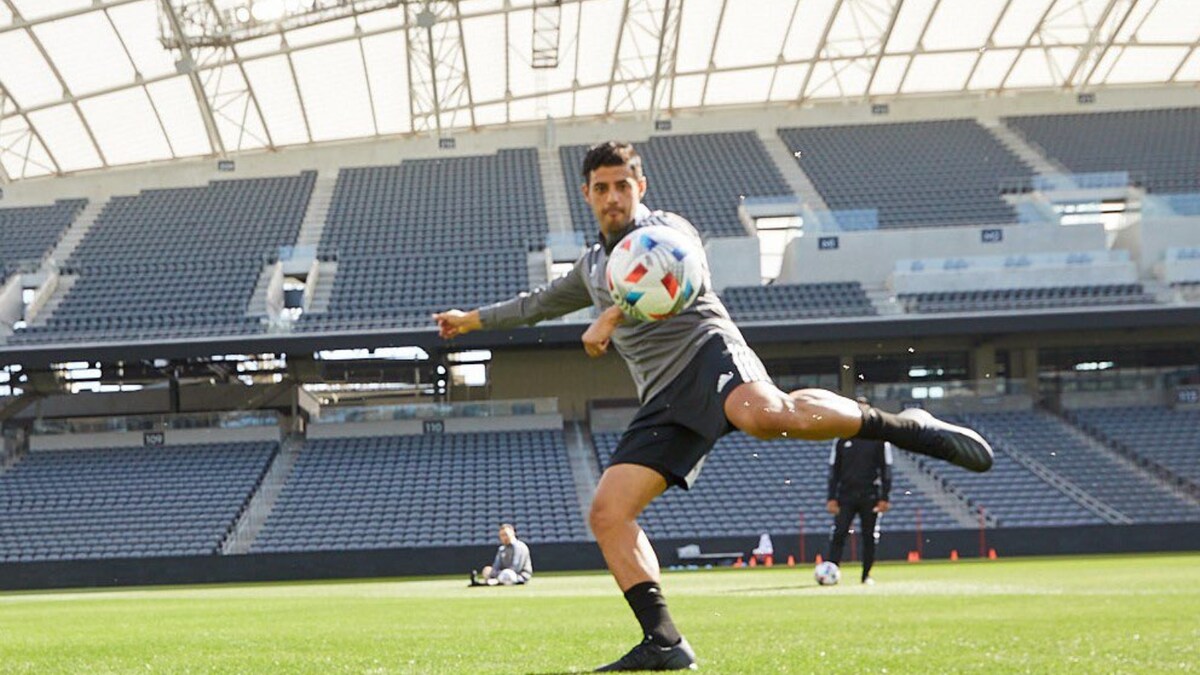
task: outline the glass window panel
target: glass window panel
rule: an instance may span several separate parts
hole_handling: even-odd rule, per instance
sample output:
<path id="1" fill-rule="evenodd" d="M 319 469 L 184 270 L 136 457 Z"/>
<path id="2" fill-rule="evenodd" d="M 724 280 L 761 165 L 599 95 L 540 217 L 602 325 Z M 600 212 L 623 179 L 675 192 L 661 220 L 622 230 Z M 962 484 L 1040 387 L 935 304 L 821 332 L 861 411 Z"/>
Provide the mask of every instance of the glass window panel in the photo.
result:
<path id="1" fill-rule="evenodd" d="M 81 120 L 71 105 L 66 104 L 29 114 L 31 121 L 35 125 L 64 172 L 97 167 L 101 165 L 101 160 L 94 147 Z"/>
<path id="2" fill-rule="evenodd" d="M 79 105 L 94 133 L 107 161 L 110 165 L 135 163 L 170 158 L 171 152 L 144 90 L 139 87 L 83 100 Z"/>
<path id="3" fill-rule="evenodd" d="M 3 83 L 14 99 L 26 108 L 40 104 L 62 100 L 64 91 L 58 83 L 50 67 L 40 54 L 33 42 L 24 31 L 11 31 L 0 35 L 0 64 L 3 64 Z"/>
<path id="4" fill-rule="evenodd" d="M 384 134 L 404 133 L 410 131 L 410 118 L 407 67 L 407 58 L 403 32 L 394 32 L 363 39 L 363 48 L 366 58 L 367 70 L 379 133 Z"/>
<path id="5" fill-rule="evenodd" d="M 154 2 L 140 2 L 109 9 L 109 14 L 133 60 L 137 69 L 143 76 L 148 78 L 175 72 L 176 54 L 163 46 L 160 40 L 160 28 L 157 9 Z"/>
<path id="6" fill-rule="evenodd" d="M 70 18 L 34 27 L 34 32 L 47 50 L 72 93 L 79 95 L 132 83 L 135 78 L 135 73 L 112 27 L 101 12 L 94 12 Z"/>
<path id="7" fill-rule="evenodd" d="M 177 156 L 207 155 L 212 152 L 199 106 L 190 82 L 186 76 L 182 76 L 151 84 L 147 88 L 157 108 L 171 143 L 172 148 Z"/>
<path id="8" fill-rule="evenodd" d="M 293 56 L 303 102 L 307 113 L 313 140 L 330 140 L 372 135 L 373 129 L 364 73 L 357 46 L 352 41 L 296 52 Z"/>
<path id="9" fill-rule="evenodd" d="M 295 89 L 285 56 L 275 56 L 252 61 L 245 63 L 246 74 L 259 100 L 267 126 L 272 135 L 272 140 L 278 145 L 284 145 L 301 143 L 309 141 L 305 128 L 303 114 L 299 97 Z"/>

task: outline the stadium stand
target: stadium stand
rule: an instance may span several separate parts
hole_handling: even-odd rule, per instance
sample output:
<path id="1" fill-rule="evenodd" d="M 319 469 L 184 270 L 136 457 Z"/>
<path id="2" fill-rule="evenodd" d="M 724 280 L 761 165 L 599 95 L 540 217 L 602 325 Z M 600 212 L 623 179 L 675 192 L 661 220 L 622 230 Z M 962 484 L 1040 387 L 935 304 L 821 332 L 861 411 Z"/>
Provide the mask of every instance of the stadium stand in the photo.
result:
<path id="1" fill-rule="evenodd" d="M 303 315 L 297 326 L 302 330 L 337 330 L 406 327 L 428 327 L 430 314 L 453 306 L 474 307 L 510 297 L 527 287 L 527 260 L 524 250 L 506 249 L 471 258 L 470 264 L 464 264 L 460 253 L 432 252 L 425 255 L 358 257 L 340 259 L 328 309 L 324 313 Z"/>
<path id="2" fill-rule="evenodd" d="M 535 149 L 513 149 L 493 155 L 407 161 L 395 166 L 343 169 L 339 174 L 320 245 L 320 257 L 339 261 L 327 312 L 304 314 L 298 325 L 301 330 L 335 330 L 426 325 L 430 311 L 463 305 L 476 306 L 511 296 L 528 286 L 527 252 L 544 248 L 548 229 Z M 463 265 L 460 253 L 468 250 L 487 251 Z"/>
<path id="3" fill-rule="evenodd" d="M 826 318 L 850 316 L 875 315 L 876 311 L 859 282 L 830 282 L 810 284 L 773 284 L 764 286 L 728 287 L 720 294 L 735 321 L 790 320 L 808 318 Z"/>
<path id="4" fill-rule="evenodd" d="M 923 469 L 947 486 L 965 496 L 973 507 L 982 508 L 1002 527 L 1034 527 L 1103 524 L 1102 519 L 1013 459 L 1007 449 L 1013 442 L 1009 437 L 986 434 L 996 453 L 992 469 L 985 474 L 965 472 L 930 459 L 915 455 L 912 456 Z M 947 421 L 964 423 L 948 416 Z"/>
<path id="5" fill-rule="evenodd" d="M 38 262 L 48 254 L 78 214 L 88 204 L 86 199 L 60 200 L 48 206 L 0 208 L 0 280 L 17 270 L 21 264 L 33 261 Z"/>
<path id="6" fill-rule="evenodd" d="M 649 208 L 678 213 L 687 219 L 706 237 L 747 236 L 746 230 L 739 220 L 737 211 L 741 197 L 791 195 L 791 190 L 769 156 L 760 139 L 752 132 L 717 133 L 654 137 L 634 145 L 642 157 L 649 182 L 646 203 Z M 583 235 L 589 244 L 595 243 L 597 235 L 594 217 L 580 193 L 581 176 L 579 171 L 589 146 L 561 146 L 559 152 L 575 230 Z"/>
<path id="7" fill-rule="evenodd" d="M 762 441 L 740 433 L 733 433 L 720 440 L 706 461 L 700 478 L 692 491 L 670 490 L 647 508 L 639 520 L 651 538 L 676 538 L 730 536 L 756 536 L 762 533 L 796 532 L 803 512 L 806 532 L 824 532 L 830 523 L 825 510 L 831 441 Z M 882 521 L 885 529 L 914 530 L 919 508 L 922 527 L 926 529 L 944 529 L 956 527 L 954 519 L 919 491 L 909 479 L 898 471 L 894 473 L 892 494 L 893 508 Z M 594 433 L 593 439 L 601 467 L 606 465 L 620 438 L 620 433 Z"/>
<path id="8" fill-rule="evenodd" d="M 1032 176 L 1032 171 L 974 120 L 946 120 L 905 123 L 779 129 L 779 133 L 831 210 L 877 209 L 880 228 L 1015 223 L 1018 215 L 1001 197 L 1001 182 Z"/>
<path id="9" fill-rule="evenodd" d="M 0 562 L 216 554 L 257 486 L 279 445 L 268 441 L 201 445 L 36 451 L 28 453 L 0 477 Z"/>
<path id="10" fill-rule="evenodd" d="M 1071 410 L 1068 417 L 1085 430 L 1131 456 L 1165 469 L 1180 478 L 1200 487 L 1200 410 L 1175 410 L 1163 407 L 1138 407 L 1134 408 L 1103 408 Z"/>
<path id="11" fill-rule="evenodd" d="M 1200 191 L 1200 154 L 1196 150 L 1200 145 L 1200 107 L 1170 109 L 1009 117 L 1004 122 L 1070 170 L 1077 173 L 1127 171 L 1149 192 L 1168 193 Z"/>
<path id="12" fill-rule="evenodd" d="M 897 299 L 904 307 L 906 312 L 927 313 L 1021 310 L 1109 305 L 1153 304 L 1156 299 L 1139 284 L 1108 285 L 1037 288 L 1003 289 L 907 294 L 898 295 Z"/>
<path id="13" fill-rule="evenodd" d="M 1200 508 L 1183 501 L 1149 478 L 1136 472 L 1084 442 L 1070 432 L 1065 421 L 1040 411 L 1023 411 L 966 415 L 968 423 L 994 443 L 1023 453 L 1136 522 L 1144 523 L 1188 521 L 1200 520 Z"/>
<path id="14" fill-rule="evenodd" d="M 320 242 L 320 256 L 342 260 L 352 256 L 389 256 L 420 255 L 431 251 L 517 249 L 524 251 L 544 248 L 548 227 L 536 150 L 530 148 L 502 150 L 492 155 L 402 161 L 401 165 L 341 169 Z"/>
<path id="15" fill-rule="evenodd" d="M 365 549 L 399 547 L 492 544 L 497 523 L 513 521 L 522 539 L 531 544 L 587 540 L 587 532 L 579 509 L 561 432 L 534 430 L 527 431 L 316 439 L 308 441 L 251 551 L 258 552 Z"/>
<path id="16" fill-rule="evenodd" d="M 11 343 L 122 340 L 246 333 L 261 330 L 258 320 L 244 315 L 264 261 L 276 255 L 279 247 L 294 243 L 316 175 L 311 171 L 295 176 L 223 181 L 214 181 L 203 187 L 153 190 L 110 200 L 61 272 L 75 277 L 75 283 L 44 325 L 33 325 L 10 338 Z"/>

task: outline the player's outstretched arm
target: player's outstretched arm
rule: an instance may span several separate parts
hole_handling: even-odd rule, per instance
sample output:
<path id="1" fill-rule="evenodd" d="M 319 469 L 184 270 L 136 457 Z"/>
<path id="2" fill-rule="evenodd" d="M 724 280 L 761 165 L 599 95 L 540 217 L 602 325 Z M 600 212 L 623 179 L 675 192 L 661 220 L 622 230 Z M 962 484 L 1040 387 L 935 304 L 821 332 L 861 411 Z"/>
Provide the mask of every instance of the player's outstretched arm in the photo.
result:
<path id="1" fill-rule="evenodd" d="M 440 337 L 444 339 L 450 339 L 483 328 L 478 309 L 465 312 L 457 309 L 452 309 L 432 315 L 432 319 L 437 323 Z"/>

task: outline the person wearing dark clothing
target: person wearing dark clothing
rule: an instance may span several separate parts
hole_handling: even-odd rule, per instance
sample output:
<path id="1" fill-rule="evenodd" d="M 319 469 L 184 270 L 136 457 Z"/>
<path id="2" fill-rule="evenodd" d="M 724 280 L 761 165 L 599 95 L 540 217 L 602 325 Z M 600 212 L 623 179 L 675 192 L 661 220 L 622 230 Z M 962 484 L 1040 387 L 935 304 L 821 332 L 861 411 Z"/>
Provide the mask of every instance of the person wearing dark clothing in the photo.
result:
<path id="1" fill-rule="evenodd" d="M 829 459 L 830 466 L 826 509 L 835 517 L 827 560 L 840 565 L 845 542 L 855 515 L 859 517 L 862 546 L 862 583 L 873 583 L 870 576 L 879 535 L 879 517 L 890 508 L 889 498 L 892 479 L 891 469 L 893 448 L 890 444 L 880 440 L 851 438 L 835 440 Z"/>

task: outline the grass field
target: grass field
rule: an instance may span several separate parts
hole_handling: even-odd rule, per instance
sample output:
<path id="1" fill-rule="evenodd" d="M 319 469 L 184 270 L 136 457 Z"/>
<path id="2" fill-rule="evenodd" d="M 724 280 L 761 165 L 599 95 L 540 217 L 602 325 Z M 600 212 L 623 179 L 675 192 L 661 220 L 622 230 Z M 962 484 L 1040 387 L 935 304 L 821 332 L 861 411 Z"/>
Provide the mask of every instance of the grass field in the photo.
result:
<path id="1" fill-rule="evenodd" d="M 1200 669 L 1200 554 L 881 565 L 873 588 L 851 583 L 827 589 L 813 585 L 809 567 L 669 573 L 663 582 L 677 622 L 696 648 L 703 671 L 714 673 L 1195 672 Z M 467 589 L 462 579 L 222 586 L 105 591 L 0 594 L 0 672 L 41 673 L 171 672 L 274 673 L 543 673 L 584 671 L 620 655 L 640 637 L 627 607 L 606 575 L 541 575 L 527 588 Z M 855 579 L 857 570 L 848 565 L 844 578 Z"/>

